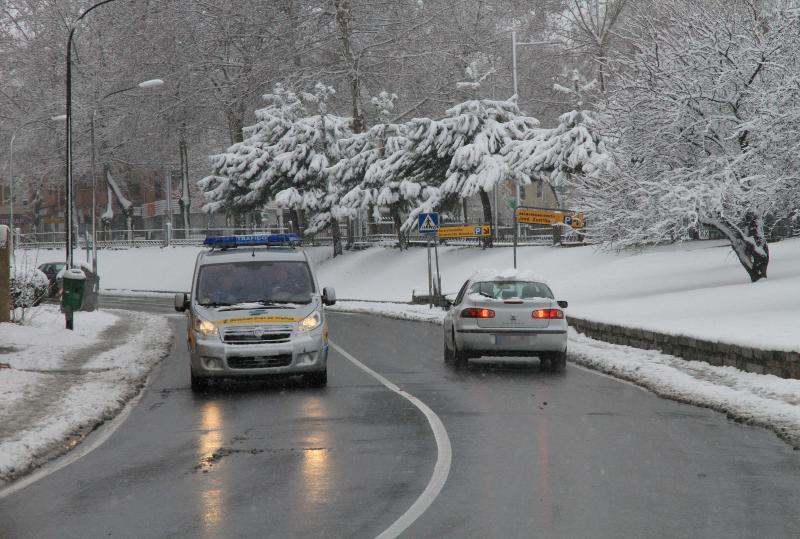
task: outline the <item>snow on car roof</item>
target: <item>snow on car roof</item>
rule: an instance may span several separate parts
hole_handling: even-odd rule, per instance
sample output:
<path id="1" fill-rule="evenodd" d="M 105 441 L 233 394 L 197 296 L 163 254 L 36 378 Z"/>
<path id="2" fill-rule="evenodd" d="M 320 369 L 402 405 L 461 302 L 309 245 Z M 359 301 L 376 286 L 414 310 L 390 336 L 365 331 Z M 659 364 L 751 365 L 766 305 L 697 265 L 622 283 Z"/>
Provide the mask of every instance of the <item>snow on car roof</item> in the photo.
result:
<path id="1" fill-rule="evenodd" d="M 476 271 L 469 280 L 474 281 L 529 281 L 542 283 L 546 284 L 546 281 L 536 274 L 531 270 L 523 269 L 516 269 L 512 268 L 502 269 L 487 268 Z"/>

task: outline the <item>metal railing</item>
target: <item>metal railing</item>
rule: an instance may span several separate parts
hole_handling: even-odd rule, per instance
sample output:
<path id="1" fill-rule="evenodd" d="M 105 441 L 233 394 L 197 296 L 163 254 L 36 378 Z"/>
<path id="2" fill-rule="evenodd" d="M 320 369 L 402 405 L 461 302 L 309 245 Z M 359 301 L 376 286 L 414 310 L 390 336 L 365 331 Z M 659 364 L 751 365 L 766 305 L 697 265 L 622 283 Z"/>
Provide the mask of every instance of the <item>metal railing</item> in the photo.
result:
<path id="1" fill-rule="evenodd" d="M 98 231 L 97 249 L 125 249 L 152 246 L 182 245 L 201 246 L 206 236 L 218 236 L 248 234 L 275 234 L 289 232 L 284 228 L 276 227 L 252 229 L 248 228 L 226 227 L 222 228 L 206 228 L 172 229 L 170 234 L 164 229 L 135 229 L 131 232 L 125 229 Z M 577 233 L 554 234 L 552 230 L 542 229 L 523 232 L 518 239 L 518 245 L 579 245 L 584 243 L 583 236 Z M 399 242 L 395 232 L 361 233 L 353 235 L 352 242 L 348 243 L 347 227 L 343 225 L 341 229 L 342 243 L 352 249 L 357 249 L 373 246 L 396 247 Z M 17 245 L 24 249 L 64 249 L 66 244 L 66 232 L 38 232 L 19 235 Z M 302 245 L 313 246 L 332 245 L 332 236 L 327 232 L 322 234 L 306 235 L 302 241 Z M 513 239 L 512 227 L 501 227 L 496 233 L 493 243 L 497 246 L 511 246 Z M 455 239 L 439 240 L 440 244 L 449 245 L 478 246 L 482 244 L 481 238 L 459 238 Z M 405 235 L 406 242 L 411 246 L 427 244 L 428 237 L 412 232 Z M 89 238 L 81 233 L 74 242 L 75 249 L 86 249 Z M 387 230 L 387 223 L 380 223 L 380 229 Z"/>

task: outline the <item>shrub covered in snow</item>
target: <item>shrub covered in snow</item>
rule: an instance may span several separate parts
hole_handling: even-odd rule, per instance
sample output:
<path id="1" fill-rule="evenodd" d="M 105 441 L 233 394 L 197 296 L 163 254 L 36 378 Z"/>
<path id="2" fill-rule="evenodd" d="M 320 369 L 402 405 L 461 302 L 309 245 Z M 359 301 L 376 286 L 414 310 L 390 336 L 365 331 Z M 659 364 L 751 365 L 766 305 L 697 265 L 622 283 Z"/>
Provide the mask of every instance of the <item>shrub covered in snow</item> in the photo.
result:
<path id="1" fill-rule="evenodd" d="M 11 281 L 11 294 L 14 308 L 26 308 L 39 305 L 47 295 L 49 285 L 49 281 L 47 277 L 43 272 L 36 268 L 15 268 Z"/>

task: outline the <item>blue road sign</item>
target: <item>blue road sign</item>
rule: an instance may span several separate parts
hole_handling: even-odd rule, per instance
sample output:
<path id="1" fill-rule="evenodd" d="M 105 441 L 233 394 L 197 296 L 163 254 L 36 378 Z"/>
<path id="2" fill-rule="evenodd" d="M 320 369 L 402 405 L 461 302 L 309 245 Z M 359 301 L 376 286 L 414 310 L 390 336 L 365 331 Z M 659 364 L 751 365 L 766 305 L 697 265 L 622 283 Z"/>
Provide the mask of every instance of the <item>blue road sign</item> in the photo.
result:
<path id="1" fill-rule="evenodd" d="M 439 229 L 439 213 L 422 213 L 418 215 L 418 232 L 423 235 L 436 235 Z"/>

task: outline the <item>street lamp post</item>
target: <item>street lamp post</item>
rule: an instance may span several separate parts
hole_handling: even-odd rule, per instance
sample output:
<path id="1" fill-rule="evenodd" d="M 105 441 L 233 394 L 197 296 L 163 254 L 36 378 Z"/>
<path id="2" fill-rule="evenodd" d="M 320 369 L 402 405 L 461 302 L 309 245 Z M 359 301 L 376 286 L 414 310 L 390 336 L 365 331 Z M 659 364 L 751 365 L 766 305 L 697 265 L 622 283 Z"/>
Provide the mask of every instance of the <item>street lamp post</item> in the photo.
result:
<path id="1" fill-rule="evenodd" d="M 102 0 L 85 10 L 74 22 L 70 27 L 66 51 L 66 74 L 65 78 L 66 96 L 66 191 L 66 265 L 68 269 L 73 267 L 73 246 L 72 235 L 73 217 L 72 213 L 73 197 L 72 158 L 71 85 L 71 51 L 76 25 L 93 10 L 115 0 Z M 71 311 L 67 310 L 65 314 L 66 329 L 73 330 L 73 316 Z"/>
<path id="2" fill-rule="evenodd" d="M 517 42 L 517 32 L 512 30 L 512 69 L 513 91 L 514 96 L 519 98 L 518 87 L 517 64 L 517 46 L 521 45 L 526 46 L 545 45 L 558 44 L 558 41 L 543 41 L 521 42 Z M 516 207 L 519 207 L 520 203 L 520 189 L 519 185 L 516 185 Z"/>
<path id="3" fill-rule="evenodd" d="M 97 276 L 96 226 L 96 183 L 95 160 L 96 153 L 95 148 L 95 125 L 97 109 L 102 102 L 108 97 L 140 88 L 146 89 L 158 87 L 164 84 L 162 79 L 153 79 L 144 81 L 134 86 L 114 91 L 107 94 L 98 101 L 92 111 L 90 124 L 91 126 L 91 163 L 92 185 L 92 202 L 91 225 L 92 249 L 92 271 Z"/>

